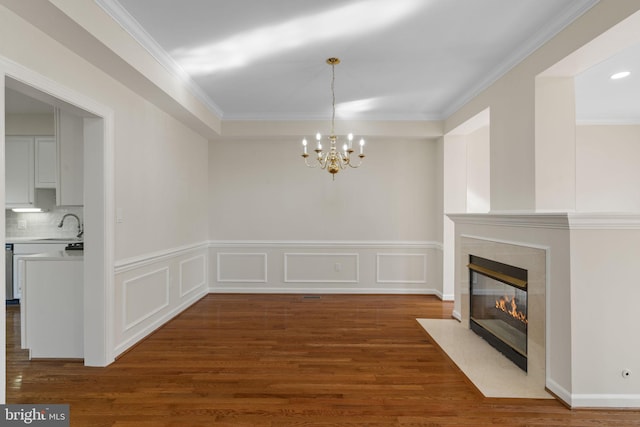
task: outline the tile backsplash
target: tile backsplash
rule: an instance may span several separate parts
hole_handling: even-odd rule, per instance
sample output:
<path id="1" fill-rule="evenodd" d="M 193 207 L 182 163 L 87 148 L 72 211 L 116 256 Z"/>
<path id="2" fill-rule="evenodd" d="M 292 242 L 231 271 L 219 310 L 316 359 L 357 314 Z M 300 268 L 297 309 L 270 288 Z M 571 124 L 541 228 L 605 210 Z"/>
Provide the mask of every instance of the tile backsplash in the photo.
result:
<path id="1" fill-rule="evenodd" d="M 62 228 L 58 228 L 59 222 L 66 213 L 72 213 L 76 215 L 83 221 L 83 207 L 79 206 L 69 206 L 61 207 L 55 206 L 55 191 L 38 191 L 36 198 L 39 207 L 46 209 L 46 212 L 36 213 L 17 213 L 10 210 L 6 210 L 6 238 L 14 238 L 43 237 L 48 238 L 52 237 L 57 238 L 75 238 L 78 231 L 78 225 L 76 219 L 71 217 L 66 219 Z"/>

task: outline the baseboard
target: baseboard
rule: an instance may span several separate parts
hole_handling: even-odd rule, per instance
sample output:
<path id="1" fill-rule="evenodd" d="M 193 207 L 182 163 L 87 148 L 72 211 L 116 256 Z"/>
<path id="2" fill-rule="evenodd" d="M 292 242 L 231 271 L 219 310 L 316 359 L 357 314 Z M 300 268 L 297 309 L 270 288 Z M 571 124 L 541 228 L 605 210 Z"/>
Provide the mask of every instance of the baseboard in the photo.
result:
<path id="1" fill-rule="evenodd" d="M 640 408 L 640 394 L 573 394 L 571 408 L 599 408 L 622 409 L 636 409 Z"/>
<path id="2" fill-rule="evenodd" d="M 570 408 L 572 407 L 572 396 L 570 392 L 556 382 L 551 379 L 547 376 L 546 381 L 545 379 L 546 385 L 546 389 L 565 405 Z"/>
<path id="3" fill-rule="evenodd" d="M 311 287 L 286 287 L 244 286 L 240 285 L 236 286 L 217 286 L 209 288 L 209 293 L 216 294 L 228 293 L 261 294 L 361 294 L 365 295 L 370 294 L 405 295 L 431 295 L 438 296 L 438 291 L 433 289 L 422 289 L 418 290 L 414 289 L 388 288 L 349 288 Z"/>
<path id="4" fill-rule="evenodd" d="M 114 350 L 114 356 L 116 358 L 137 344 L 178 315 L 205 296 L 207 295 L 206 288 L 193 295 L 171 310 L 159 317 L 146 327 L 142 329 L 128 339 L 118 345 Z"/>

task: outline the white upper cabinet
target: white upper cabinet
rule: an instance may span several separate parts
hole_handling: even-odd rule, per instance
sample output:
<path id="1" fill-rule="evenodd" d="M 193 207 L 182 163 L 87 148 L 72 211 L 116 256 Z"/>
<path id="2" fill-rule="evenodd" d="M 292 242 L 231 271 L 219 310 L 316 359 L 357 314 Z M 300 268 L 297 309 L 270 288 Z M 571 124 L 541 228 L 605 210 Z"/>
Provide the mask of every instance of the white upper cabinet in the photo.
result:
<path id="1" fill-rule="evenodd" d="M 84 205 L 83 196 L 84 187 L 83 182 L 84 132 L 84 122 L 82 117 L 76 116 L 57 109 L 56 126 L 57 126 L 56 133 L 58 156 L 58 173 L 56 197 L 56 204 L 60 206 L 80 206 Z"/>
<path id="2" fill-rule="evenodd" d="M 57 184 L 57 149 L 56 138 L 52 137 L 35 137 L 35 188 L 56 188 Z"/>
<path id="3" fill-rule="evenodd" d="M 7 136 L 5 142 L 5 203 L 7 208 L 28 207 L 33 207 L 34 203 L 34 138 L 23 136 Z"/>

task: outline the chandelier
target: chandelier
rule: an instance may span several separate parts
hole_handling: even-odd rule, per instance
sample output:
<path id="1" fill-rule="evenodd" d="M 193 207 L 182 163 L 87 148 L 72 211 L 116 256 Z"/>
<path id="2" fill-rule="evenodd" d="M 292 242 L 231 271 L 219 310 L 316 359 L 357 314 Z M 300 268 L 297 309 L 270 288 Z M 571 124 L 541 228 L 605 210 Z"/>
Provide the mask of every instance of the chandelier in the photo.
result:
<path id="1" fill-rule="evenodd" d="M 302 140 L 303 152 L 302 156 L 307 166 L 311 168 L 319 167 L 326 170 L 332 174 L 333 179 L 335 179 L 335 174 L 348 166 L 353 168 L 357 168 L 362 164 L 362 160 L 365 156 L 363 151 L 365 143 L 364 139 L 360 139 L 359 144 L 359 160 L 358 164 L 352 163 L 353 156 L 353 134 L 349 133 L 347 137 L 347 142 L 343 143 L 342 150 L 337 149 L 338 138 L 335 134 L 334 128 L 335 116 L 335 65 L 340 64 L 340 59 L 333 57 L 326 60 L 327 64 L 331 65 L 332 71 L 331 89 L 332 95 L 332 109 L 331 132 L 328 137 L 329 143 L 329 149 L 324 152 L 322 144 L 322 135 L 318 132 L 316 136 L 317 147 L 313 150 L 316 152 L 316 161 L 310 164 L 308 159 L 309 155 L 307 149 L 308 142 L 306 138 Z"/>

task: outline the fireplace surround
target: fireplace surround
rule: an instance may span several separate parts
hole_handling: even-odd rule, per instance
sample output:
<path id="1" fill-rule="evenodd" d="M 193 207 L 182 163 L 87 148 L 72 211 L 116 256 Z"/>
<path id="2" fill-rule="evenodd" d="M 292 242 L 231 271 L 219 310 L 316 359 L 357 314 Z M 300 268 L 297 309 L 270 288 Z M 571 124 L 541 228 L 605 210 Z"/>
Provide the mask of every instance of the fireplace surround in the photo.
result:
<path id="1" fill-rule="evenodd" d="M 457 319 L 469 328 L 470 322 L 470 276 L 471 270 L 467 267 L 471 255 L 473 255 L 504 264 L 518 267 L 527 271 L 527 336 L 526 340 L 527 356 L 527 377 L 536 377 L 542 388 L 545 388 L 546 366 L 546 341 L 545 337 L 546 327 L 546 289 L 548 254 L 547 248 L 513 242 L 500 241 L 475 235 L 468 235 L 462 234 L 460 238 L 458 289 L 457 297 L 460 304 Z M 500 354 L 496 349 L 496 355 Z"/>

